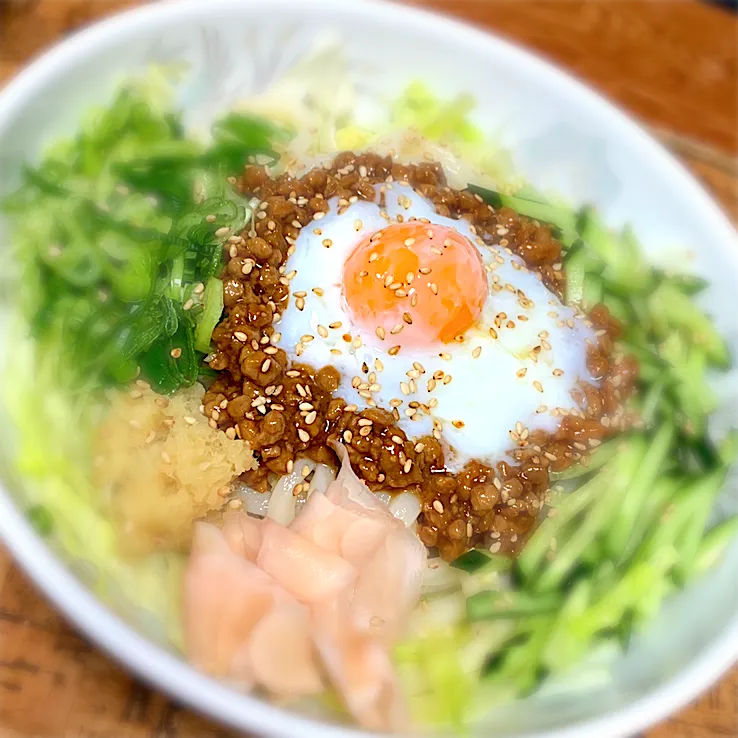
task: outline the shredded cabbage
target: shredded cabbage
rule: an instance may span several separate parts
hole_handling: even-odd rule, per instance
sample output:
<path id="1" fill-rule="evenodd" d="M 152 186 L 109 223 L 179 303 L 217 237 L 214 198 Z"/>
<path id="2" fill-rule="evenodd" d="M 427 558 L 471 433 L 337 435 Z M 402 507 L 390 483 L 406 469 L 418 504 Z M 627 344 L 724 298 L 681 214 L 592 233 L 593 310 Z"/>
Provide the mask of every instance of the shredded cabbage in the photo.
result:
<path id="1" fill-rule="evenodd" d="M 67 559 L 74 570 L 81 571 L 93 591 L 106 601 L 139 622 L 149 634 L 176 647 L 180 644 L 179 588 L 183 563 L 182 557 L 174 554 L 160 554 L 139 560 L 123 559 L 118 552 L 115 532 L 98 490 L 90 483 L 92 434 L 101 410 L 92 388 L 75 391 L 69 388 L 69 368 L 59 358 L 64 355 L 57 344 L 58 336 L 37 344 L 24 336 L 21 322 L 15 318 L 9 339 L 14 349 L 3 376 L 3 405 L 17 434 L 6 439 L 5 447 L 15 450 L 15 470 L 22 479 L 22 495 L 30 508 L 44 511 L 49 523 L 46 529 L 50 543 Z"/>
<path id="2" fill-rule="evenodd" d="M 525 183 L 515 176 L 511 154 L 474 122 L 475 99 L 466 93 L 446 100 L 435 94 L 421 81 L 412 81 L 396 99 L 384 99 L 378 91 L 360 88 L 350 72 L 350 66 L 339 43 L 327 36 L 318 42 L 312 54 L 289 69 L 263 93 L 239 103 L 238 109 L 265 116 L 289 128 L 293 133 L 292 139 L 279 149 L 282 157 L 278 168 L 299 171 L 324 161 L 340 150 L 371 150 L 384 155 L 390 152 L 397 161 L 419 161 L 428 156 L 444 165 L 451 186 L 462 188 L 473 182 L 507 193 L 517 192 Z"/>

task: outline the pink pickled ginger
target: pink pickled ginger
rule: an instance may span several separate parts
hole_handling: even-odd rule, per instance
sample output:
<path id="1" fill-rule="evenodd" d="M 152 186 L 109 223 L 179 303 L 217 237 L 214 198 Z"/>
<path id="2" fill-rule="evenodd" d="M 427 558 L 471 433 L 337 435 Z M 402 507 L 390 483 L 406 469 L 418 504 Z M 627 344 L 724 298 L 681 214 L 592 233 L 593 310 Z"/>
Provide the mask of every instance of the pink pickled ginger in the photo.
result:
<path id="1" fill-rule="evenodd" d="M 418 601 L 426 556 L 425 547 L 352 472 L 345 449 L 338 445 L 342 468 L 325 493 L 314 491 L 294 521 L 288 528 L 272 520 L 259 520 L 239 511 L 226 513 L 222 528 L 198 522 L 185 579 L 185 641 L 191 661 L 214 676 L 230 679 L 248 689 L 259 687 L 276 696 L 297 698 L 318 693 L 330 682 L 361 726 L 375 730 L 399 730 L 405 726 L 407 714 L 390 655 L 410 611 Z"/>

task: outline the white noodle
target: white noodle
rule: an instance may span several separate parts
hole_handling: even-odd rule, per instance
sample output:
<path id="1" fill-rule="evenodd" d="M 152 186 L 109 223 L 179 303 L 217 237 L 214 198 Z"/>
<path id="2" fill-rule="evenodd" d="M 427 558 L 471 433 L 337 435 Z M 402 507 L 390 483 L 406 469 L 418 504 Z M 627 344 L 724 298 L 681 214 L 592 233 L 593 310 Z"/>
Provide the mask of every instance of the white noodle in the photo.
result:
<path id="1" fill-rule="evenodd" d="M 247 512 L 253 515 L 265 516 L 271 495 L 268 492 L 264 493 L 260 493 L 245 485 L 242 484 L 238 486 L 238 494 Z"/>
<path id="2" fill-rule="evenodd" d="M 451 590 L 458 587 L 461 579 L 460 572 L 454 569 L 445 561 L 439 558 L 434 558 L 428 560 L 428 565 L 423 573 L 422 586 L 422 595 L 432 595 Z"/>
<path id="3" fill-rule="evenodd" d="M 464 620 L 466 612 L 466 600 L 460 592 L 452 591 L 446 594 L 428 599 L 422 607 L 416 607 L 409 617 L 407 632 L 420 636 L 429 635 L 449 627 L 453 627 Z"/>
<path id="4" fill-rule="evenodd" d="M 336 474 L 331 468 L 323 464 L 316 464 L 315 471 L 310 482 L 310 487 L 307 494 L 308 497 L 314 491 L 325 493 L 330 483 L 335 480 Z"/>
<path id="5" fill-rule="evenodd" d="M 391 513 L 409 527 L 414 524 L 421 511 L 421 503 L 415 495 L 407 491 L 404 491 L 394 496 L 388 505 Z"/>
<path id="6" fill-rule="evenodd" d="M 315 463 L 307 459 L 296 459 L 292 472 L 280 478 L 272 491 L 266 516 L 276 522 L 286 526 L 294 520 L 296 512 L 296 497 L 294 493 L 294 488 L 305 480 L 303 469 L 308 468 L 311 473 L 315 468 Z"/>
<path id="7" fill-rule="evenodd" d="M 392 493 L 379 491 L 374 493 L 377 498 L 389 506 L 392 499 Z"/>
<path id="8" fill-rule="evenodd" d="M 316 490 L 325 492 L 328 486 L 335 478 L 335 473 L 327 466 L 305 458 L 297 458 L 294 463 L 293 471 L 279 479 L 272 491 L 265 516 L 283 525 L 289 525 L 293 520 L 311 493 Z M 294 492 L 295 486 L 309 481 L 309 487 L 306 491 L 302 491 L 296 496 Z M 308 473 L 304 473 L 307 467 Z"/>
<path id="9" fill-rule="evenodd" d="M 295 499 L 295 508 L 296 514 L 298 514 L 311 494 L 315 491 L 325 493 L 329 485 L 335 478 L 335 472 L 329 467 L 323 464 L 315 464 L 315 469 L 312 476 L 309 481 L 310 485 L 306 493 L 302 491 Z"/>
<path id="10" fill-rule="evenodd" d="M 289 525 L 302 508 L 310 494 L 316 490 L 325 493 L 330 483 L 335 480 L 336 474 L 328 465 L 318 463 L 306 458 L 300 458 L 295 460 L 292 472 L 277 479 L 270 492 L 260 493 L 243 484 L 239 485 L 239 495 L 246 509 L 250 514 L 269 518 L 283 525 Z M 394 494 L 382 491 L 373 494 L 388 506 L 391 513 L 409 527 L 415 523 L 421 511 L 421 503 L 415 495 L 407 491 Z M 309 481 L 309 488 L 295 496 L 294 492 L 295 486 Z M 304 472 L 306 466 L 308 470 L 307 478 Z"/>

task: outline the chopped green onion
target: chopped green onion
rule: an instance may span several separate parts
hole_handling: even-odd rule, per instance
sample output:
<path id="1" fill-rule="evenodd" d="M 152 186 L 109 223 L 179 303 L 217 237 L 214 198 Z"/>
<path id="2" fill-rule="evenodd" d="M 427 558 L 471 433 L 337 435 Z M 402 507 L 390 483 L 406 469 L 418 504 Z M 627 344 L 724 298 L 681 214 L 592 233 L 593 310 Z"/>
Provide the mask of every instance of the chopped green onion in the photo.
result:
<path id="1" fill-rule="evenodd" d="M 198 319 L 195 335 L 195 348 L 202 353 L 210 353 L 210 340 L 213 330 L 220 320 L 224 308 L 222 282 L 218 279 L 211 277 L 206 284 L 203 296 L 204 309 Z"/>
<path id="2" fill-rule="evenodd" d="M 28 518 L 34 527 L 41 536 L 46 537 L 52 534 L 54 528 L 52 515 L 47 508 L 42 505 L 35 505 L 27 510 L 27 514 Z"/>

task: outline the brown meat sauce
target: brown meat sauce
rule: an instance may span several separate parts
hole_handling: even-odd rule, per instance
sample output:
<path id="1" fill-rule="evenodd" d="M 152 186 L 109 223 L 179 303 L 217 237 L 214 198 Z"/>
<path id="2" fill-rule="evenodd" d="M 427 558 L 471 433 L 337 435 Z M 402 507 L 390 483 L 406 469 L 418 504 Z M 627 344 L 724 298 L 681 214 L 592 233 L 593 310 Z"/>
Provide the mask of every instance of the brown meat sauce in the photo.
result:
<path id="1" fill-rule="evenodd" d="M 204 412 L 212 425 L 249 441 L 261 464 L 243 476 L 246 483 L 265 492 L 269 473 L 287 474 L 297 455 L 332 464 L 336 461 L 328 442 L 339 439 L 346 445 L 354 470 L 373 489 L 414 491 L 424 503 L 418 530 L 425 545 L 436 548 L 449 561 L 475 545 L 516 554 L 534 527 L 549 487 L 549 470 L 559 471 L 581 460 L 606 437 L 632 422 L 622 407 L 637 380 L 638 366 L 631 358 L 613 354 L 620 326 L 603 305 L 596 306 L 588 315 L 598 335 L 598 345 L 590 347 L 587 364 L 602 386 L 581 385 L 578 399 L 586 402 L 587 411 L 581 415 L 563 414 L 559 429 L 552 436 L 519 428 L 510 433 L 517 446 L 510 461 L 500 461 L 494 469 L 473 461 L 455 476 L 445 469 L 442 446 L 434 435 L 411 440 L 397 426 L 397 409 L 370 408 L 362 411 L 332 395 L 340 383 L 336 368 L 290 364 L 285 351 L 273 345 L 274 324 L 289 298 L 289 277 L 283 268 L 302 227 L 311 222 L 316 213 L 329 211 L 327 200 L 337 196 L 344 207 L 358 199 L 375 200 L 374 183 L 403 179 L 434 203 L 439 215 L 467 219 L 486 242 L 495 242 L 519 255 L 553 292 L 563 298 L 564 278 L 560 245 L 548 228 L 507 208 L 493 209 L 472 193 L 448 188 L 442 168 L 436 163 L 401 165 L 379 155 L 345 152 L 337 155 L 329 168 L 315 168 L 298 179 L 285 174 L 272 179 L 263 167 L 249 165 L 238 183 L 242 191 L 261 200 L 253 227 L 229 239 L 224 275 L 225 317 L 212 334 L 215 347 L 209 365 L 220 374 L 203 398 Z M 371 367 L 363 367 L 368 385 L 377 380 Z"/>

